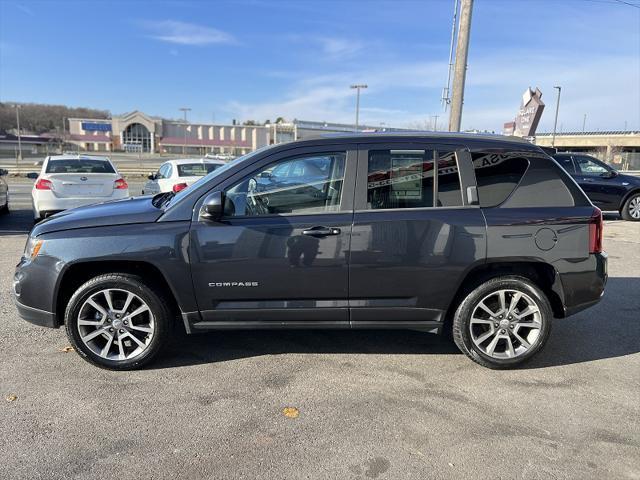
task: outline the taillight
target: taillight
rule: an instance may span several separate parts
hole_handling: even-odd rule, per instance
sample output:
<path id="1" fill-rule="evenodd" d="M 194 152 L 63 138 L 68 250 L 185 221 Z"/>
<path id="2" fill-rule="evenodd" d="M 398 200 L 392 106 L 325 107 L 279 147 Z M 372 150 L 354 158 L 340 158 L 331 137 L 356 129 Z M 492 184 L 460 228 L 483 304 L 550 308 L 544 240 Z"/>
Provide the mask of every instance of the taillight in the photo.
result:
<path id="1" fill-rule="evenodd" d="M 122 178 L 118 179 L 114 182 L 114 189 L 127 189 L 128 187 L 128 185 L 126 181 Z"/>
<path id="2" fill-rule="evenodd" d="M 173 186 L 172 189 L 174 193 L 181 192 L 179 191 L 183 190 L 188 187 L 187 183 L 178 183 Z"/>
<path id="3" fill-rule="evenodd" d="M 48 180 L 44 179 L 38 179 L 38 180 L 35 185 L 36 190 L 51 190 L 52 188 L 52 182 Z"/>
<path id="4" fill-rule="evenodd" d="M 603 219 L 601 210 L 596 207 L 589 221 L 589 253 L 601 253 L 603 250 Z"/>

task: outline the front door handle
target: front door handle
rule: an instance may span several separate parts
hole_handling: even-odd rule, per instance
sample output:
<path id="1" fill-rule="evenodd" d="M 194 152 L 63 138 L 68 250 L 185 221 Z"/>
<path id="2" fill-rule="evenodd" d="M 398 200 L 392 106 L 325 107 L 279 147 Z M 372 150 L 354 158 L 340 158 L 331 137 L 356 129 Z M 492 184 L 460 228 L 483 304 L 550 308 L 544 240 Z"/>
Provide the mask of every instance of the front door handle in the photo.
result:
<path id="1" fill-rule="evenodd" d="M 309 229 L 302 230 L 303 235 L 320 237 L 334 235 L 339 235 L 341 232 L 340 228 L 334 227 L 315 226 Z"/>

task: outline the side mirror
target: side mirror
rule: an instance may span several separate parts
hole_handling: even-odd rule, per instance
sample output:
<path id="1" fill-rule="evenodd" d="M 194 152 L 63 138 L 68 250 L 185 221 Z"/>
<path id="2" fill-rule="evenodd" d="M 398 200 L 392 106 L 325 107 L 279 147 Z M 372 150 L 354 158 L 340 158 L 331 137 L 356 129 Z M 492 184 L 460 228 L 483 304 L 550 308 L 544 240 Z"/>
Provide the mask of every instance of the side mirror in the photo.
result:
<path id="1" fill-rule="evenodd" d="M 601 177 L 604 178 L 613 178 L 617 176 L 618 176 L 618 172 L 615 170 L 608 170 L 608 171 L 601 174 Z"/>
<path id="2" fill-rule="evenodd" d="M 208 195 L 205 199 L 200 209 L 200 213 L 199 214 L 200 218 L 212 221 L 216 221 L 222 217 L 223 212 L 224 196 L 222 192 L 217 191 Z"/>
<path id="3" fill-rule="evenodd" d="M 261 178 L 271 178 L 272 176 L 273 175 L 269 172 L 262 172 L 260 175 Z"/>
<path id="4" fill-rule="evenodd" d="M 157 177 L 155 173 L 150 173 L 147 178 L 150 180 L 156 180 Z"/>
<path id="5" fill-rule="evenodd" d="M 26 175 L 26 177 L 29 179 L 37 179 L 38 177 L 38 173 L 32 172 L 31 172 Z"/>
<path id="6" fill-rule="evenodd" d="M 8 175 L 8 171 L 5 169 L 0 169 L 0 176 L 3 176 Z"/>

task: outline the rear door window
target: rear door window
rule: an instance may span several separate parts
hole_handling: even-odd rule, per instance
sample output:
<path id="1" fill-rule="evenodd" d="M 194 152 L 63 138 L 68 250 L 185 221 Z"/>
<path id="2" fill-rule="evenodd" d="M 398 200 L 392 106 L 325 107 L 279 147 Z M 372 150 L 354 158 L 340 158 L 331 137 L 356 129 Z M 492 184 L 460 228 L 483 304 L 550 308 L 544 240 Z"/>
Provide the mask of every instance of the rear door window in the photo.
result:
<path id="1" fill-rule="evenodd" d="M 463 205 L 460 181 L 455 151 L 437 149 L 392 149 L 388 150 L 368 150 L 367 196 L 367 209 L 385 209 L 459 206 Z"/>
<path id="2" fill-rule="evenodd" d="M 481 207 L 491 207 L 496 206 L 504 202 L 512 193 L 522 178 L 528 167 L 529 161 L 525 158 L 516 154 L 505 154 L 481 152 L 473 152 L 472 156 L 477 183 L 479 199 Z"/>
<path id="3" fill-rule="evenodd" d="M 554 155 L 554 157 L 553 157 L 564 169 L 571 174 L 575 174 L 575 167 L 571 155 Z"/>

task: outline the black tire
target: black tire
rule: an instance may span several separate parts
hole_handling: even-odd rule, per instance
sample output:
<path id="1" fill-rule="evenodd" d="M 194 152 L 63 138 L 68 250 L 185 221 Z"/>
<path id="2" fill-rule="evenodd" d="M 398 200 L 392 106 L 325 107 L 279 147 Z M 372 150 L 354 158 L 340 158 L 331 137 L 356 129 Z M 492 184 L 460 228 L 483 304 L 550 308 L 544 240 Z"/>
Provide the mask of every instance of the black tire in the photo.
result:
<path id="1" fill-rule="evenodd" d="M 633 217 L 631 213 L 631 208 L 632 202 L 640 202 L 640 192 L 632 194 L 625 202 L 620 212 L 622 218 L 627 221 L 640 221 L 640 216 L 637 218 Z"/>
<path id="2" fill-rule="evenodd" d="M 459 305 L 454 315 L 452 329 L 454 342 L 460 350 L 475 362 L 485 367 L 495 369 L 506 369 L 518 366 L 529 360 L 543 348 L 550 335 L 553 313 L 547 297 L 533 282 L 526 278 L 518 276 L 503 276 L 489 279 L 469 292 Z M 486 353 L 474 343 L 471 337 L 471 317 L 477 305 L 488 296 L 501 290 L 512 290 L 525 294 L 535 303 L 539 310 L 541 327 L 535 342 L 531 346 L 528 351 L 512 358 L 495 358 Z M 502 331 L 509 332 L 508 328 Z"/>
<path id="3" fill-rule="evenodd" d="M 9 213 L 9 208 L 8 201 L 4 206 L 0 208 L 0 215 L 4 215 Z"/>
<path id="4" fill-rule="evenodd" d="M 65 324 L 67 335 L 74 348 L 83 359 L 98 367 L 111 370 L 130 370 L 137 369 L 150 362 L 159 353 L 171 331 L 172 317 L 171 309 L 158 293 L 160 290 L 154 287 L 140 276 L 122 273 L 112 273 L 95 277 L 80 286 L 72 296 L 67 306 L 65 314 Z M 104 289 L 116 289 L 128 291 L 136 295 L 146 303 L 154 317 L 154 328 L 153 335 L 145 350 L 133 358 L 121 360 L 111 360 L 94 353 L 81 339 L 78 324 L 80 310 L 87 299 L 92 295 Z"/>

